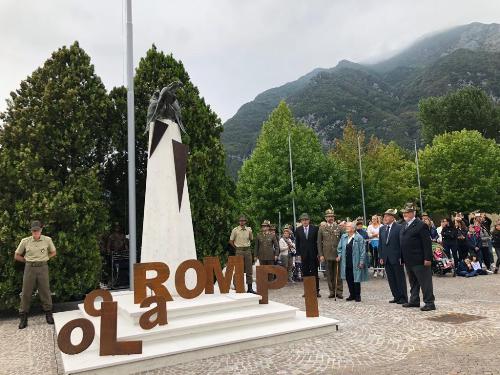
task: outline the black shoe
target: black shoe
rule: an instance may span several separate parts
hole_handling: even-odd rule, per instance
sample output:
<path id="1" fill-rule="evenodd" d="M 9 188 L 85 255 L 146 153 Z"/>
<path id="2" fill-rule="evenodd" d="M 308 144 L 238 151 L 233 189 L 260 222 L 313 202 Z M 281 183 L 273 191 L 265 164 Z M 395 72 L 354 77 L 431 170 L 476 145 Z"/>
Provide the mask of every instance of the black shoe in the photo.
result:
<path id="1" fill-rule="evenodd" d="M 355 298 L 351 296 L 350 295 L 347 299 L 346 297 L 346 301 L 351 301 L 355 300 Z"/>
<path id="2" fill-rule="evenodd" d="M 334 293 L 330 293 L 328 297 L 329 298 L 335 298 L 335 294 Z"/>
<path id="3" fill-rule="evenodd" d="M 318 291 L 317 296 L 318 299 L 319 297 L 320 299 L 321 295 Z"/>
<path id="4" fill-rule="evenodd" d="M 360 297 L 356 297 L 358 298 L 355 298 L 355 302 L 361 302 L 361 298 Z"/>
<path id="5" fill-rule="evenodd" d="M 395 303 L 402 305 L 405 304 L 407 304 L 407 301 L 405 300 L 400 300 Z"/>
<path id="6" fill-rule="evenodd" d="M 406 303 L 405 303 L 401 305 L 403 306 L 402 307 L 409 308 L 416 307 L 414 308 L 420 307 L 420 304 Z"/>
<path id="7" fill-rule="evenodd" d="M 343 299 L 344 298 L 341 294 L 340 296 L 338 295 L 335 297 L 338 299 Z"/>
<path id="8" fill-rule="evenodd" d="M 20 313 L 20 320 L 18 328 L 21 329 L 23 329 L 27 327 L 28 319 L 27 313 Z"/>
<path id="9" fill-rule="evenodd" d="M 427 304 L 425 305 L 419 310 L 424 311 L 429 311 L 436 310 L 436 308 L 434 304 Z"/>
<path id="10" fill-rule="evenodd" d="M 247 284 L 247 293 L 249 293 L 256 294 L 256 293 L 253 289 L 253 288 L 252 284 L 248 283 L 250 284 Z"/>
<path id="11" fill-rule="evenodd" d="M 54 324 L 54 320 L 53 317 L 52 312 L 47 312 L 45 313 L 46 319 L 47 324 L 53 325 Z"/>
<path id="12" fill-rule="evenodd" d="M 393 299 L 388 302 L 390 303 L 395 303 L 399 302 L 395 299 Z"/>

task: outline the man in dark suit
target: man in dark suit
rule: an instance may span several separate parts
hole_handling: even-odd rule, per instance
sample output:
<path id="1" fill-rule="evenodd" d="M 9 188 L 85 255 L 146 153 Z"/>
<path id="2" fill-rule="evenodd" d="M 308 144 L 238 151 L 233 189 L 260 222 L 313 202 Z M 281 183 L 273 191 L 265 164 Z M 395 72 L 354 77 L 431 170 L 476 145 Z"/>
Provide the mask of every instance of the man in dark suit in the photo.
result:
<path id="1" fill-rule="evenodd" d="M 403 211 L 403 215 L 405 222 L 400 232 L 400 242 L 403 260 L 408 276 L 410 287 L 410 298 L 409 302 L 402 305 L 404 307 L 420 307 L 420 298 L 419 293 L 421 288 L 425 305 L 420 310 L 425 311 L 436 310 L 434 303 L 435 299 L 433 291 L 431 264 L 432 256 L 432 244 L 428 227 L 419 219 L 415 217 L 415 207 L 411 203 L 406 205 Z"/>
<path id="2" fill-rule="evenodd" d="M 302 225 L 296 229 L 296 249 L 297 253 L 301 258 L 303 276 L 315 276 L 316 278 L 317 297 L 322 297 L 319 293 L 318 262 L 318 250 L 317 245 L 318 229 L 316 226 L 310 225 L 310 216 L 306 213 L 304 213 L 299 217 Z"/>
<path id="3" fill-rule="evenodd" d="M 381 229 L 379 235 L 379 250 L 380 264 L 384 266 L 391 291 L 394 298 L 388 302 L 393 303 L 404 304 L 408 302 L 407 289 L 404 268 L 402 264 L 402 256 L 400 244 L 400 235 L 401 225 L 396 222 L 396 218 L 397 210 L 393 209 L 388 209 L 384 214 L 384 225 Z"/>

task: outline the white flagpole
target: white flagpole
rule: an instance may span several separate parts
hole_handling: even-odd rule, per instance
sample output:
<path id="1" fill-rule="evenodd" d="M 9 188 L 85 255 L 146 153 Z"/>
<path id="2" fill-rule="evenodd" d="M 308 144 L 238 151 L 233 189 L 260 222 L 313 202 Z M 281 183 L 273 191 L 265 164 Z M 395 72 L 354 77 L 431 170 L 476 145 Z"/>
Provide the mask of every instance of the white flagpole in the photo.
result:
<path id="1" fill-rule="evenodd" d="M 358 143 L 359 167 L 360 172 L 361 188 L 362 197 L 363 215 L 363 222 L 365 226 L 366 224 L 366 212 L 365 203 L 364 188 L 363 175 L 361 157 L 361 153 L 360 140 L 358 135 L 357 139 Z"/>
<path id="2" fill-rule="evenodd" d="M 290 172 L 291 186 L 292 198 L 293 218 L 294 222 L 293 225 L 296 230 L 296 222 L 297 224 L 296 217 L 296 213 L 294 195 L 293 197 L 294 191 L 293 168 L 292 161 L 291 140 L 291 135 L 290 132 L 288 137 L 289 157 Z"/>
<path id="3" fill-rule="evenodd" d="M 126 13 L 126 38 L 127 42 L 126 47 L 127 87 L 127 113 L 128 135 L 128 187 L 129 217 L 129 282 L 130 290 L 133 290 L 133 278 L 134 276 L 133 267 L 136 262 L 136 248 L 137 244 L 136 233 L 136 183 L 135 150 L 135 128 L 134 99 L 133 42 L 132 7 L 132 0 L 127 0 Z"/>
<path id="4" fill-rule="evenodd" d="M 417 176 L 419 192 L 420 201 L 420 205 L 421 215 L 423 211 L 423 206 L 422 195 L 420 178 L 419 167 L 418 154 L 416 140 L 414 141 L 415 149 L 415 158 L 416 164 Z"/>

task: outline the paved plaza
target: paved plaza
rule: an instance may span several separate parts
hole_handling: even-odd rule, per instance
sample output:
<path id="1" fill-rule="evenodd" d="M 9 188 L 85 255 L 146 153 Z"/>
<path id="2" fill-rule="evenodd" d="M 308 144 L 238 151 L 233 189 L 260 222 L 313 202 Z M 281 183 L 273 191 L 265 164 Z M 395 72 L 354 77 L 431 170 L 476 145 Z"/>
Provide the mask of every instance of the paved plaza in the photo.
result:
<path id="1" fill-rule="evenodd" d="M 344 374 L 380 375 L 385 374 L 500 374 L 500 274 L 470 278 L 434 277 L 437 311 L 423 313 L 417 309 L 404 309 L 400 306 L 387 303 L 391 298 L 386 279 L 371 279 L 362 285 L 362 303 L 329 300 L 325 279 L 321 281 L 320 314 L 341 320 L 339 331 L 303 341 L 297 341 L 224 355 L 147 372 L 140 374 L 177 374 L 181 375 L 204 374 Z M 46 324 L 42 315 L 30 318 L 28 329 L 17 330 L 17 317 L 4 317 L 0 322 L 0 374 L 62 374 L 62 361 L 57 352 L 53 327 Z M 302 283 L 296 283 L 270 293 L 270 299 L 304 309 Z"/>

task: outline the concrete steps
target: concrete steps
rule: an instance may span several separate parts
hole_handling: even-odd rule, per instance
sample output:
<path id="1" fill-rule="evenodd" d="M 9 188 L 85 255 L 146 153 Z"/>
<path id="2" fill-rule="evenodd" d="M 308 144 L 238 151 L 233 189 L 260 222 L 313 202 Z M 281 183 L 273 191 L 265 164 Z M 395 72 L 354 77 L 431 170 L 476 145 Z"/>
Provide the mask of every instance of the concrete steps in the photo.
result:
<path id="1" fill-rule="evenodd" d="M 75 355 L 62 354 L 65 373 L 121 374 L 147 370 L 257 347 L 310 337 L 335 331 L 338 321 L 326 317 L 307 318 L 303 312 L 294 307 L 270 301 L 265 306 L 258 303 L 260 296 L 249 294 L 238 294 L 233 292 L 226 295 L 204 295 L 192 300 L 177 299 L 167 303 L 168 324 L 143 331 L 137 323 L 141 313 L 147 309 L 137 309 L 137 305 L 133 305 L 132 294 L 123 293 L 113 297 L 119 303 L 118 328 L 118 340 L 143 340 L 143 353 L 139 355 L 111 356 L 99 356 L 98 351 L 99 341 L 100 319 L 86 316 L 84 309 L 54 314 L 57 333 L 65 323 L 73 319 L 85 317 L 91 320 L 95 326 L 96 336 L 93 343 L 85 352 Z M 77 344 L 81 337 L 81 330 L 75 330 L 72 335 L 72 341 Z"/>

